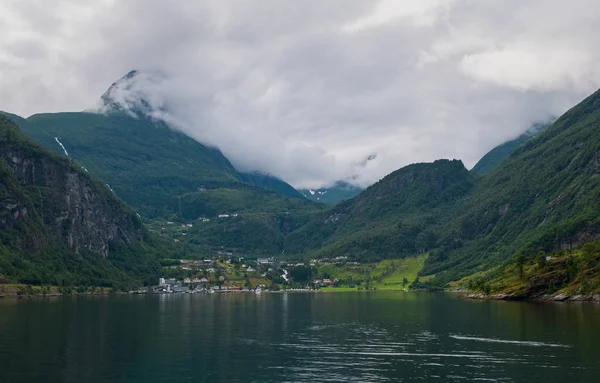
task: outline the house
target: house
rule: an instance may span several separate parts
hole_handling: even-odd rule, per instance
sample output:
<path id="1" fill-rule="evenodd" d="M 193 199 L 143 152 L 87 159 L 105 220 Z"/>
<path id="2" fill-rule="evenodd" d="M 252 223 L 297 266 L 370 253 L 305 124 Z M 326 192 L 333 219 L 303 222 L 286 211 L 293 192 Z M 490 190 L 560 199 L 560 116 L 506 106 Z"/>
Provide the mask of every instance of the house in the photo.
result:
<path id="1" fill-rule="evenodd" d="M 189 278 L 184 278 L 183 284 L 184 282 L 184 284 L 188 284 L 192 283 L 192 280 Z"/>
<path id="2" fill-rule="evenodd" d="M 206 277 L 202 277 L 199 281 L 201 283 L 208 283 L 209 281 Z"/>
<path id="3" fill-rule="evenodd" d="M 330 286 L 334 286 L 335 282 L 330 279 L 323 279 L 322 282 L 323 285 Z"/>
<path id="4" fill-rule="evenodd" d="M 238 286 L 232 286 L 231 289 L 233 291 L 239 291 L 242 289 Z"/>
<path id="5" fill-rule="evenodd" d="M 228 218 L 229 216 L 229 214 L 220 214 L 219 213 L 218 218 Z"/>
<path id="6" fill-rule="evenodd" d="M 256 270 L 250 266 L 249 265 L 246 271 L 249 272 L 253 272 Z"/>
<path id="7" fill-rule="evenodd" d="M 172 289 L 173 292 L 176 293 L 180 293 L 189 291 L 189 288 L 186 286 L 173 286 Z"/>
<path id="8" fill-rule="evenodd" d="M 209 273 L 215 273 L 215 269 L 211 267 L 212 268 L 208 268 L 205 270 Z"/>

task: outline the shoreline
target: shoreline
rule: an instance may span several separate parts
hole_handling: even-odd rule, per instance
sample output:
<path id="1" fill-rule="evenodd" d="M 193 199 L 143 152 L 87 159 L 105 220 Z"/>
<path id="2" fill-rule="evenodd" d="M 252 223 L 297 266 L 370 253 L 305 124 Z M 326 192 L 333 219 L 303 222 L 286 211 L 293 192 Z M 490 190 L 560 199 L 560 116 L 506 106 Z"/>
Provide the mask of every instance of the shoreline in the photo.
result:
<path id="1" fill-rule="evenodd" d="M 472 300 L 494 300 L 505 301 L 528 302 L 541 302 L 546 303 L 557 302 L 561 303 L 576 302 L 600 303 L 600 294 L 586 295 L 549 294 L 543 294 L 535 296 L 527 296 L 512 294 L 492 294 L 488 295 L 481 293 L 468 293 L 459 295 L 462 298 Z"/>
<path id="2" fill-rule="evenodd" d="M 335 289 L 319 290 L 309 290 L 291 289 L 289 290 L 263 290 L 262 293 L 269 294 L 294 293 L 323 293 L 346 292 L 391 292 L 404 293 L 408 292 L 451 293 L 455 294 L 460 298 L 470 300 L 479 300 L 510 301 L 517 302 L 560 303 L 579 302 L 600 303 L 600 294 L 584 295 L 550 294 L 543 294 L 536 296 L 527 296 L 515 294 L 496 294 L 470 293 L 461 289 L 437 290 L 427 290 L 423 289 L 413 290 L 344 290 L 336 291 Z M 113 296 L 136 295 L 184 295 L 189 293 L 157 294 L 150 293 L 128 292 L 110 292 L 104 291 L 92 293 L 91 292 L 66 294 L 58 293 L 36 294 L 0 294 L 0 300 L 6 299 L 10 300 L 67 297 L 92 296 Z M 221 294 L 257 294 L 253 291 L 225 291 L 214 293 Z M 200 292 L 195 294 L 209 294 Z"/>

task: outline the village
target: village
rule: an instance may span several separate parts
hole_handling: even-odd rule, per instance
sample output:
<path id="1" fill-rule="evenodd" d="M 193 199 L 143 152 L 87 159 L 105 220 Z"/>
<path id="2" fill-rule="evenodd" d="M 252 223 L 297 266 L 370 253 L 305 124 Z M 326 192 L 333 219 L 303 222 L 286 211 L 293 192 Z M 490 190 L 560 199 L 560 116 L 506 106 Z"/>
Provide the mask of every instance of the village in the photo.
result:
<path id="1" fill-rule="evenodd" d="M 172 260 L 164 266 L 165 276 L 159 278 L 157 286 L 151 286 L 150 291 L 154 294 L 193 293 L 215 293 L 248 292 L 259 293 L 273 291 L 317 291 L 324 287 L 335 287 L 339 281 L 331 278 L 313 278 L 316 274 L 317 266 L 321 261 L 313 260 L 307 263 L 298 262 L 293 263 L 278 261 L 274 258 L 255 258 L 233 257 L 230 252 L 219 251 L 213 259 L 194 260 L 188 259 Z M 135 293 L 148 293 L 148 289 L 140 289 Z M 340 263 L 343 259 L 338 259 L 333 262 Z M 325 260 L 326 264 L 336 264 Z"/>

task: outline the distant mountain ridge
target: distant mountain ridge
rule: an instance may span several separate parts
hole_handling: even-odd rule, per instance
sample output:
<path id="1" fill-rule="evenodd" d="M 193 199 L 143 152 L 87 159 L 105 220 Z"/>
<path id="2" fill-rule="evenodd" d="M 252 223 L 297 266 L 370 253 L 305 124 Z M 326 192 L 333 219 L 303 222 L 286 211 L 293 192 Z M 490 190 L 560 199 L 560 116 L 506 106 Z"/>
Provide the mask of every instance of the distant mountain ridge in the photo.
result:
<path id="1" fill-rule="evenodd" d="M 365 189 L 355 186 L 343 181 L 339 181 L 330 187 L 326 187 L 317 189 L 300 189 L 299 192 L 306 198 L 313 201 L 330 205 L 334 205 L 343 201 L 355 197 Z"/>
<path id="2" fill-rule="evenodd" d="M 496 147 L 481 158 L 478 162 L 471 170 L 476 173 L 483 174 L 488 172 L 499 166 L 503 160 L 510 156 L 513 152 L 524 144 L 529 140 L 545 130 L 551 125 L 551 121 L 547 122 L 533 124 L 528 130 L 515 139 L 506 142 Z"/>

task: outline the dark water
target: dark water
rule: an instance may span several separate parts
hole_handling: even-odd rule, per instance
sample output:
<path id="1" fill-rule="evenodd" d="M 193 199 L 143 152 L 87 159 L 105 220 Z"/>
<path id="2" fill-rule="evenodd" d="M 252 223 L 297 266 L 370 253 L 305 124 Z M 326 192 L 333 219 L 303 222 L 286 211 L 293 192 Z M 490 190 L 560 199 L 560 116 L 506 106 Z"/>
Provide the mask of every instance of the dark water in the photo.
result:
<path id="1" fill-rule="evenodd" d="M 376 292 L 372 293 L 321 293 L 198 295 L 90 297 L 0 301 L 0 382 L 348 382 L 463 382 L 486 381 L 511 382 L 600 382 L 600 304 L 546 304 L 503 302 L 465 301 L 446 294 Z"/>

